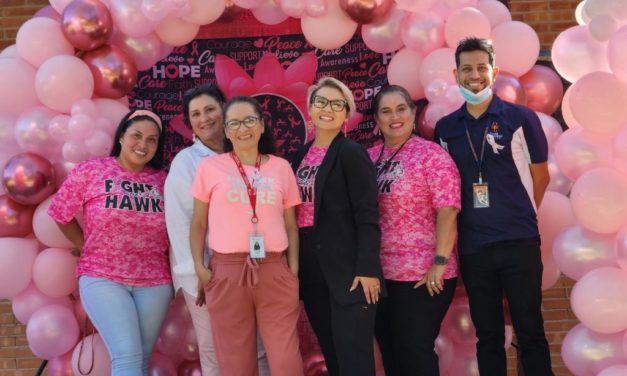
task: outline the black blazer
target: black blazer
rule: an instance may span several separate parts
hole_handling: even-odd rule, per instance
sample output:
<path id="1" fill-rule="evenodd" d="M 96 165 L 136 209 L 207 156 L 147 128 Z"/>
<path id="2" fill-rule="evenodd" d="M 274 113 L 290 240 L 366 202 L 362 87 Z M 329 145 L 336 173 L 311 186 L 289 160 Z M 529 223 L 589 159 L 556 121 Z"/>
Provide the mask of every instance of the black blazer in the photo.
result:
<path id="1" fill-rule="evenodd" d="M 314 185 L 314 219 L 312 248 L 316 253 L 326 281 L 334 298 L 341 304 L 349 304 L 366 300 L 361 286 L 351 292 L 348 291 L 355 276 L 378 277 L 381 281 L 383 295 L 385 292 L 379 255 L 380 243 L 380 236 L 376 173 L 373 165 L 365 150 L 358 144 L 339 133 L 332 142 L 317 172 Z M 303 147 L 292 163 L 292 168 L 296 171 L 313 142 L 310 142 Z"/>

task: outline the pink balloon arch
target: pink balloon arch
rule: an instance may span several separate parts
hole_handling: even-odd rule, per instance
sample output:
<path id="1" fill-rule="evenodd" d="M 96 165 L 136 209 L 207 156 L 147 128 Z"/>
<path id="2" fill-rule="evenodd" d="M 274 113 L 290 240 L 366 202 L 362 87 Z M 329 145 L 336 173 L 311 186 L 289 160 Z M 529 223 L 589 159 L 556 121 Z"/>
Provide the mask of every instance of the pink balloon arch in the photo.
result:
<path id="1" fill-rule="evenodd" d="M 14 45 L 0 52 L 0 163 L 3 183 L 0 189 L 0 298 L 11 299 L 16 317 L 26 325 L 31 350 L 49 361 L 53 374 L 69 374 L 79 365 L 75 349 L 85 313 L 72 307 L 76 285 L 73 271 L 75 262 L 67 249 L 72 247 L 45 213 L 50 197 L 73 165 L 88 158 L 108 155 L 116 125 L 128 109 L 127 95 L 133 90 L 138 70 L 147 69 L 170 54 L 173 48 L 193 41 L 202 25 L 218 22 L 228 23 L 247 10 L 264 25 L 278 25 L 289 17 L 299 19 L 305 39 L 319 50 L 337 50 L 359 30 L 367 47 L 376 52 L 395 53 L 387 67 L 388 82 L 405 86 L 415 100 L 426 98 L 429 103 L 417 122 L 422 134 L 431 137 L 437 121 L 463 104 L 452 73 L 454 66 L 452 47 L 464 36 L 482 36 L 492 38 L 502 72 L 494 88 L 504 100 L 526 105 L 537 112 L 550 145 L 549 166 L 552 182 L 538 213 L 544 265 L 543 289 L 549 289 L 558 279 L 561 271 L 578 280 L 570 301 L 581 325 L 573 329 L 563 346 L 565 364 L 576 374 L 589 370 L 604 375 L 618 375 L 627 364 L 627 357 L 616 352 L 600 363 L 592 364 L 583 347 L 614 346 L 627 327 L 622 296 L 610 286 L 627 278 L 627 117 L 623 107 L 627 100 L 627 4 L 620 0 L 586 0 L 578 11 L 581 24 L 561 33 L 550 52 L 558 74 L 574 85 L 564 94 L 561 78 L 550 67 L 536 64 L 540 39 L 528 25 L 511 19 L 508 9 L 496 0 L 377 0 L 372 2 L 337 0 L 50 0 L 50 4 L 21 26 Z M 199 375 L 197 344 L 188 316 L 177 297 L 165 322 L 151 367 L 150 375 Z M 459 294 L 452 306 L 437 345 L 443 374 L 477 374 L 473 330 L 464 293 Z M 325 366 L 315 348 L 305 355 L 307 375 L 322 374 Z M 88 342 L 95 350 L 97 370 L 105 370 L 109 360 L 98 336 Z M 569 130 L 564 132 L 552 115 L 560 106 Z M 605 314 L 615 315 L 616 321 L 603 320 Z M 590 298 L 596 299 L 594 305 L 584 303 Z"/>

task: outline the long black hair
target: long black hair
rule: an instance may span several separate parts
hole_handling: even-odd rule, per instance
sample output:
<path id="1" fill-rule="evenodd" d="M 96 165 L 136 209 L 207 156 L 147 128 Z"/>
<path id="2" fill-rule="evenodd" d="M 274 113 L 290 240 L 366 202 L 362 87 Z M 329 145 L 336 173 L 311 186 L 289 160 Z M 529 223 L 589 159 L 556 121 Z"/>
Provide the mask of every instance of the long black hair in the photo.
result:
<path id="1" fill-rule="evenodd" d="M 271 132 L 265 124 L 263 117 L 263 109 L 257 100 L 248 96 L 235 96 L 228 101 L 224 106 L 223 111 L 225 117 L 227 112 L 233 105 L 244 103 L 252 106 L 254 111 L 262 124 L 265 128 L 264 132 L 261 135 L 258 144 L 258 152 L 261 154 L 274 154 L 276 150 Z M 225 136 L 224 143 L 224 152 L 228 152 L 233 151 L 233 146 L 230 140 Z"/>
<path id="2" fill-rule="evenodd" d="M 159 136 L 157 148 L 154 157 L 146 164 L 155 169 L 162 169 L 164 164 L 163 157 L 163 150 L 165 137 L 160 125 L 151 116 L 145 115 L 139 115 L 132 117 L 137 110 L 135 110 L 128 113 L 120 122 L 115 132 L 113 146 L 109 156 L 118 157 L 121 152 L 121 147 L 120 140 L 131 125 L 140 121 L 149 121 L 155 124 L 159 130 Z"/>

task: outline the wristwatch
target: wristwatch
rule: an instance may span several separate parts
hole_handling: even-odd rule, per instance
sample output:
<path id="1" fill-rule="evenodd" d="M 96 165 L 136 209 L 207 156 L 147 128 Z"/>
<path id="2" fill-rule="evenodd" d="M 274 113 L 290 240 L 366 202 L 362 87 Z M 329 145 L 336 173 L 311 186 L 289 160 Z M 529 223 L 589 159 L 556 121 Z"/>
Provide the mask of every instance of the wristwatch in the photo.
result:
<path id="1" fill-rule="evenodd" d="M 444 257 L 446 256 L 436 255 L 434 258 L 434 265 L 446 265 L 448 262 L 448 258 Z"/>

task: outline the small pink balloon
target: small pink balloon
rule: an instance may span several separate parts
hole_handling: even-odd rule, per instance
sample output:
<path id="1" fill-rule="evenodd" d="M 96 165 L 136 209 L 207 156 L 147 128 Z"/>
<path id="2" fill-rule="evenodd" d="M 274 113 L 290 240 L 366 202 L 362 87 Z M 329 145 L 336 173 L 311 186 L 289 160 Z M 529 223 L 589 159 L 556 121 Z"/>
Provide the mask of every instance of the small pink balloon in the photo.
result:
<path id="1" fill-rule="evenodd" d="M 52 200 L 52 196 L 51 196 L 38 205 L 33 218 L 33 229 L 35 235 L 39 241 L 49 247 L 60 248 L 73 248 L 74 246 L 72 242 L 65 237 L 51 217 L 46 213 Z"/>
<path id="2" fill-rule="evenodd" d="M 93 134 L 94 130 L 94 124 L 95 122 L 93 118 L 86 114 L 79 114 L 81 113 L 71 116 L 68 126 L 69 134 L 71 140 L 83 140 L 87 138 Z"/>
<path id="3" fill-rule="evenodd" d="M 128 54 L 118 47 L 112 46 L 105 46 L 95 50 L 87 52 L 82 58 L 89 68 L 94 78 L 95 89 L 94 91 L 97 96 L 108 98 L 119 98 L 128 94 L 133 88 L 137 79 L 137 68 L 133 59 Z"/>
<path id="4" fill-rule="evenodd" d="M 452 72 L 456 67 L 455 65 L 454 50 L 450 48 L 441 48 L 432 52 L 424 58 L 420 67 L 420 81 L 425 88 L 434 78 L 442 79 L 450 85 L 456 85 L 455 78 Z"/>
<path id="5" fill-rule="evenodd" d="M 419 78 L 419 74 L 423 61 L 422 56 L 418 53 L 409 49 L 405 48 L 397 52 L 393 57 L 388 65 L 387 76 L 389 84 L 395 84 L 404 87 L 410 94 L 413 100 L 424 98 L 424 91 L 423 84 Z"/>
<path id="6" fill-rule="evenodd" d="M 572 93 L 572 85 L 567 88 L 561 102 L 561 110 L 564 121 L 569 128 L 576 128 L 582 126 L 578 122 L 574 117 L 571 110 L 570 105 L 570 97 Z"/>
<path id="7" fill-rule="evenodd" d="M 316 17 L 309 15 L 301 18 L 301 25 L 302 31 L 307 41 L 315 47 L 322 49 L 335 49 L 340 47 L 349 41 L 353 36 L 357 28 L 358 24 L 342 11 L 339 4 L 339 0 L 328 0 L 328 8 L 326 14 Z"/>
<path id="8" fill-rule="evenodd" d="M 28 239 L 9 237 L 2 237 L 0 240 L 0 299 L 11 299 L 27 287 L 31 280 L 32 274 L 32 265 L 37 254 L 37 243 L 36 239 Z"/>
<path id="9" fill-rule="evenodd" d="M 378 22 L 365 25 L 362 26 L 361 31 L 362 39 L 368 48 L 376 52 L 383 53 L 387 53 L 396 51 L 403 47 L 402 32 L 402 22 L 408 14 L 408 12 L 393 6 L 388 15 Z"/>
<path id="10" fill-rule="evenodd" d="M 587 131 L 581 127 L 566 130 L 558 139 L 555 145 L 554 151 L 557 163 L 560 170 L 565 176 L 574 181 L 585 172 L 598 167 L 602 167 L 611 166 L 612 162 L 611 139 Z"/>
<path id="11" fill-rule="evenodd" d="M 252 9 L 257 7 L 261 5 L 263 1 L 264 0 L 233 0 L 233 3 L 238 6 L 245 9 Z"/>
<path id="12" fill-rule="evenodd" d="M 49 0 L 50 4 L 55 11 L 60 14 L 62 13 L 64 9 L 72 0 Z"/>
<path id="13" fill-rule="evenodd" d="M 48 5 L 38 10 L 33 16 L 34 17 L 45 17 L 50 18 L 58 22 L 61 22 L 61 14 L 56 11 L 52 6 Z"/>
<path id="14" fill-rule="evenodd" d="M 260 22 L 266 25 L 276 25 L 286 20 L 289 16 L 282 11 L 280 7 L 276 4 L 274 0 L 265 0 L 261 5 L 253 9 L 252 10 L 253 16 Z"/>
<path id="15" fill-rule="evenodd" d="M 412 12 L 417 13 L 430 9 L 436 2 L 436 0 L 394 0 L 399 8 Z"/>
<path id="16" fill-rule="evenodd" d="M 583 174 L 575 183 L 571 191 L 571 202 L 575 216 L 581 225 L 593 231 L 605 234 L 615 233 L 627 223 L 627 177 L 612 168 L 597 168 Z"/>
<path id="17" fill-rule="evenodd" d="M 627 59 L 627 24 L 615 32 L 611 37 L 607 46 L 607 54 L 609 66 L 612 72 L 624 82 L 627 82 L 627 68 L 624 63 Z"/>
<path id="18" fill-rule="evenodd" d="M 195 331 L 193 325 L 188 324 L 186 330 L 185 336 L 180 344 L 178 354 L 184 359 L 188 361 L 193 361 L 199 359 L 199 352 L 198 343 Z"/>
<path id="19" fill-rule="evenodd" d="M 462 346 L 458 345 L 460 346 L 456 346 L 456 359 L 452 364 L 448 371 L 448 376 L 479 376 L 478 364 L 476 356 L 476 352 L 475 345 L 470 345 Z"/>
<path id="20" fill-rule="evenodd" d="M 290 17 L 299 18 L 304 14 L 306 6 L 306 0 L 278 0 L 278 4 L 283 12 Z"/>
<path id="21" fill-rule="evenodd" d="M 72 369 L 75 375 L 94 376 L 107 375 L 111 375 L 111 360 L 107 349 L 100 335 L 96 333 L 87 336 L 77 343 L 74 348 L 71 359 Z"/>
<path id="22" fill-rule="evenodd" d="M 439 48 L 443 47 L 444 43 L 444 22 L 438 15 L 432 12 L 411 13 L 403 20 L 401 28 L 402 30 L 402 41 L 406 47 L 415 51 L 424 56 Z"/>
<path id="23" fill-rule="evenodd" d="M 55 357 L 49 360 L 46 368 L 48 376 L 74 376 L 71 363 L 72 357 L 72 352 L 68 352 L 60 356 Z"/>
<path id="24" fill-rule="evenodd" d="M 110 13 L 107 7 L 99 0 L 74 0 L 63 10 L 62 23 L 62 28 L 63 34 L 72 45 L 79 50 L 88 51 L 95 49 L 104 45 L 108 41 L 112 34 L 113 28 L 113 21 Z"/>
<path id="25" fill-rule="evenodd" d="M 109 8 L 116 27 L 118 27 L 123 33 L 133 37 L 139 37 L 144 36 L 152 32 L 156 26 L 156 22 L 146 17 L 143 13 L 141 7 L 142 0 L 111 0 L 111 4 Z"/>
<path id="26" fill-rule="evenodd" d="M 551 288 L 556 284 L 560 277 L 561 273 L 556 264 L 550 252 L 546 253 L 542 253 L 542 260 L 543 268 L 541 289 L 543 291 L 547 290 Z M 511 344 L 511 335 L 510 333 L 509 343 Z"/>
<path id="27" fill-rule="evenodd" d="M 171 10 L 170 8 L 171 6 L 169 1 L 165 0 L 142 0 L 141 7 L 142 13 L 149 19 L 157 22 L 161 20 L 166 17 Z"/>
<path id="28" fill-rule="evenodd" d="M 471 345 L 475 344 L 477 340 L 475 332 L 475 328 L 472 322 L 468 301 L 467 299 L 455 299 L 449 308 L 442 324 L 443 328 L 445 328 L 445 335 L 458 344 L 465 345 Z"/>
<path id="29" fill-rule="evenodd" d="M 178 317 L 172 315 L 168 315 L 161 328 L 161 331 L 157 341 L 156 348 L 159 351 L 165 354 L 170 354 L 177 353 L 181 345 L 184 341 L 187 333 L 187 327 L 186 322 Z"/>
<path id="30" fill-rule="evenodd" d="M 16 46 L 21 57 L 35 67 L 39 67 L 45 61 L 54 56 L 61 55 L 74 55 L 74 48 L 65 38 L 60 25 L 57 21 L 44 17 L 37 17 L 26 21 L 19 29 L 16 36 Z"/>
<path id="31" fill-rule="evenodd" d="M 14 200 L 25 205 L 32 205 L 40 203 L 52 194 L 55 189 L 56 177 L 51 163 L 46 159 L 36 154 L 30 153 L 23 153 L 14 156 L 8 161 L 3 170 L 3 184 L 9 196 Z"/>
<path id="32" fill-rule="evenodd" d="M 97 109 L 94 103 L 91 99 L 82 99 L 72 104 L 71 110 L 70 112 L 72 116 L 80 114 L 88 116 L 93 118 L 97 116 Z"/>
<path id="33" fill-rule="evenodd" d="M 493 88 L 494 92 L 502 99 L 508 102 L 522 105 L 526 105 L 527 100 L 525 91 L 519 80 L 513 75 L 509 73 L 501 71 L 498 75 L 494 83 Z"/>
<path id="34" fill-rule="evenodd" d="M 172 16 L 167 16 L 157 27 L 155 32 L 162 42 L 167 45 L 176 46 L 184 45 L 192 41 L 196 36 L 200 27 L 198 24 L 187 22 L 179 18 Z"/>
<path id="35" fill-rule="evenodd" d="M 35 208 L 32 206 L 23 205 L 11 199 L 8 195 L 0 195 L 0 237 L 22 237 L 32 233 L 32 221 Z"/>
<path id="36" fill-rule="evenodd" d="M 225 0 L 214 0 L 210 1 L 202 0 L 188 0 L 191 7 L 190 12 L 181 17 L 184 21 L 198 25 L 203 25 L 211 23 L 217 20 L 225 10 Z"/>
<path id="37" fill-rule="evenodd" d="M 577 375 L 595 375 L 602 370 L 610 366 L 623 363 L 625 359 L 623 348 L 623 333 L 609 334 L 596 333 L 581 323 L 571 329 L 563 340 L 561 348 L 561 355 L 565 365 L 569 370 Z M 602 290 L 607 286 L 598 285 Z M 589 301 L 588 306 L 595 308 Z M 602 272 L 605 268 L 597 270 Z"/>
<path id="38" fill-rule="evenodd" d="M 443 99 L 449 86 L 447 82 L 441 79 L 433 79 L 425 89 L 425 96 L 429 103 L 435 102 Z"/>
<path id="39" fill-rule="evenodd" d="M 35 88 L 35 84 L 36 70 L 24 60 L 17 58 L 0 58 L 0 113 L 8 114 L 17 116 L 26 110 L 38 105 L 38 100 Z"/>
<path id="40" fill-rule="evenodd" d="M 388 15 L 394 2 L 393 0 L 375 0 L 366 2 L 359 0 L 340 0 L 340 5 L 345 12 L 355 21 L 361 24 L 366 24 L 380 21 Z"/>
<path id="41" fill-rule="evenodd" d="M 559 137 L 563 132 L 562 128 L 558 121 L 554 118 L 544 113 L 540 112 L 536 112 L 540 120 L 542 128 L 547 139 L 549 146 L 550 151 L 554 149 L 554 145 Z"/>
<path id="42" fill-rule="evenodd" d="M 69 140 L 64 143 L 62 147 L 62 155 L 64 160 L 71 163 L 79 163 L 87 159 L 89 155 L 82 141 L 76 140 Z"/>
<path id="43" fill-rule="evenodd" d="M 570 194 L 569 193 L 573 183 L 560 169 L 556 161 L 556 159 L 553 153 L 550 153 L 547 161 L 550 178 L 550 182 L 548 188 L 547 186 L 547 191 L 552 191 L 560 193 L 564 195 Z"/>
<path id="44" fill-rule="evenodd" d="M 177 376 L 202 376 L 202 372 L 199 360 L 188 360 L 183 362 L 178 366 L 177 371 Z"/>
<path id="45" fill-rule="evenodd" d="M 616 238 L 616 247 L 617 263 L 623 270 L 627 271 L 627 226 L 617 233 Z"/>
<path id="46" fill-rule="evenodd" d="M 174 363 L 170 357 L 157 352 L 154 352 L 151 358 L 149 366 L 148 376 L 171 376 L 176 375 L 176 368 Z"/>
<path id="47" fill-rule="evenodd" d="M 129 111 L 128 105 L 124 105 L 115 100 L 106 98 L 95 98 L 94 102 L 98 110 L 98 116 L 103 117 L 107 119 L 117 127 L 117 126 L 123 118 Z"/>
<path id="48" fill-rule="evenodd" d="M 66 296 L 73 292 L 78 286 L 76 273 L 77 257 L 73 256 L 69 249 L 53 248 L 49 248 L 39 253 L 33 265 L 33 280 L 38 289 L 45 294 L 54 297 L 59 297 Z"/>
<path id="49" fill-rule="evenodd" d="M 26 325 L 34 312 L 45 306 L 54 304 L 64 306 L 70 308 L 72 304 L 68 296 L 58 297 L 52 297 L 43 293 L 31 282 L 28 286 L 13 298 L 12 303 L 12 307 L 13 313 L 18 321 Z"/>
<path id="50" fill-rule="evenodd" d="M 424 119 L 428 128 L 434 130 L 436 125 L 439 120 L 453 111 L 454 109 L 446 104 L 443 100 L 438 102 L 434 102 L 429 104 L 425 111 L 425 115 Z"/>
<path id="51" fill-rule="evenodd" d="M 535 111 L 542 112 L 546 114 L 552 114 L 559 108 L 564 92 L 562 81 L 555 71 L 545 66 L 539 65 L 535 65 L 527 73 L 520 77 L 520 81 L 525 91 L 527 98 L 527 106 Z"/>
<path id="52" fill-rule="evenodd" d="M 511 21 L 512 17 L 508 8 L 500 1 L 483 0 L 478 2 L 475 8 L 479 10 L 483 14 L 487 17 L 490 22 L 492 28 L 493 28 L 505 22 Z"/>
<path id="53" fill-rule="evenodd" d="M 614 365 L 604 369 L 604 370 L 600 372 L 597 376 L 622 376 L 627 374 L 627 364 L 617 364 L 619 365 Z"/>
<path id="54" fill-rule="evenodd" d="M 95 130 L 93 134 L 84 141 L 84 145 L 85 149 L 90 155 L 98 157 L 102 157 L 107 156 L 110 152 L 112 148 L 113 141 L 111 136 L 103 131 L 99 130 Z"/>
<path id="55" fill-rule="evenodd" d="M 574 82 L 583 76 L 591 72 L 598 71 L 610 71 L 608 63 L 608 45 L 598 41 L 591 36 L 586 26 L 574 26 L 560 33 L 553 43 L 551 50 L 551 59 L 558 73 L 565 79 L 570 82 Z"/>
<path id="56" fill-rule="evenodd" d="M 70 119 L 70 116 L 64 115 L 57 115 L 51 119 L 48 128 L 48 133 L 50 137 L 54 140 L 58 142 L 63 142 L 69 139 L 69 131 L 68 127 Z"/>
<path id="57" fill-rule="evenodd" d="M 26 329 L 26 334 L 31 351 L 38 357 L 45 359 L 50 359 L 63 354 L 71 350 L 77 342 L 79 335 L 79 328 L 73 313 L 71 309 L 60 305 L 49 305 L 38 310 L 31 316 Z"/>
<path id="58" fill-rule="evenodd" d="M 15 128 L 16 116 L 7 114 L 0 114 L 0 143 L 9 143 L 15 141 Z"/>
<path id="59" fill-rule="evenodd" d="M 531 26 L 519 21 L 509 21 L 496 26 L 492 31 L 492 40 L 495 53 L 498 58 L 497 64 L 502 71 L 506 71 L 518 77 L 530 70 L 536 63 L 540 49 L 540 44 L 539 37 Z"/>
<path id="60" fill-rule="evenodd" d="M 444 36 L 448 47 L 455 48 L 462 39 L 469 37 L 488 38 L 490 37 L 491 27 L 490 22 L 487 17 L 475 8 L 469 7 L 455 10 L 450 14 L 446 20 L 444 28 Z"/>
<path id="61" fill-rule="evenodd" d="M 35 87 L 38 98 L 45 105 L 50 108 L 59 112 L 68 113 L 73 103 L 81 99 L 90 99 L 94 92 L 94 79 L 87 64 L 75 56 L 57 55 L 47 60 L 42 64 L 37 72 L 35 79 Z"/>
<path id="62" fill-rule="evenodd" d="M 455 345 L 449 338 L 445 336 L 439 335 L 435 341 L 435 350 L 438 356 L 439 365 L 439 369 L 442 374 L 446 374 L 446 372 L 451 366 L 455 358 Z"/>

